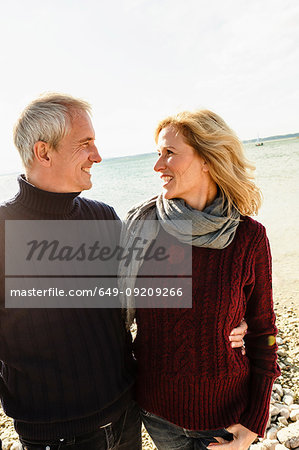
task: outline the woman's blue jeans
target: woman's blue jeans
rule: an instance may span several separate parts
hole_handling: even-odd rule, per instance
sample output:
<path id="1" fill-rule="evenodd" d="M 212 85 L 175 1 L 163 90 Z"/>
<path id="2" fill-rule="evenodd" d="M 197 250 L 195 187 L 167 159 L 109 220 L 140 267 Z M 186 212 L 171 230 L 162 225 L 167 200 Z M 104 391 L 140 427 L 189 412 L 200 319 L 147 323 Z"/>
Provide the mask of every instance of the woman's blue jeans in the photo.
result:
<path id="1" fill-rule="evenodd" d="M 164 419 L 151 413 L 141 410 L 141 416 L 144 424 L 149 434 L 153 440 L 158 450 L 183 450 L 206 449 L 209 444 L 217 441 L 214 437 L 221 437 L 228 441 L 233 441 L 233 435 L 223 428 L 222 429 L 205 431 L 198 431 L 188 430 L 171 423 Z"/>

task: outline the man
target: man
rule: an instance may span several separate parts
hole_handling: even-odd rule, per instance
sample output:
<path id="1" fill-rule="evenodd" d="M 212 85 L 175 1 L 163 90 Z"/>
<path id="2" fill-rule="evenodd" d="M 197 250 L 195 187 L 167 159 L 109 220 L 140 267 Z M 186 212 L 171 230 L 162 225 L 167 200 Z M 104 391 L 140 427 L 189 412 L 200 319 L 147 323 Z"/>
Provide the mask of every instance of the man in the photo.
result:
<path id="1" fill-rule="evenodd" d="M 4 308 L 5 291 L 4 251 L 5 245 L 5 220 L 34 220 L 118 220 L 115 210 L 107 205 L 79 197 L 79 192 L 92 187 L 90 170 L 94 164 L 101 161 L 95 142 L 95 134 L 90 117 L 90 106 L 86 102 L 67 96 L 56 94 L 49 94 L 34 101 L 24 110 L 15 127 L 14 140 L 25 167 L 25 174 L 19 177 L 19 191 L 15 197 L 0 207 L 1 236 L 1 299 L 0 322 L 0 359 L 2 363 L 0 382 L 1 399 L 6 414 L 14 418 L 14 423 L 24 449 L 78 449 L 82 450 L 105 449 L 141 449 L 140 420 L 138 410 L 132 399 L 132 388 L 134 381 L 134 363 L 131 351 L 131 339 L 125 329 L 119 309 L 29 308 Z"/>

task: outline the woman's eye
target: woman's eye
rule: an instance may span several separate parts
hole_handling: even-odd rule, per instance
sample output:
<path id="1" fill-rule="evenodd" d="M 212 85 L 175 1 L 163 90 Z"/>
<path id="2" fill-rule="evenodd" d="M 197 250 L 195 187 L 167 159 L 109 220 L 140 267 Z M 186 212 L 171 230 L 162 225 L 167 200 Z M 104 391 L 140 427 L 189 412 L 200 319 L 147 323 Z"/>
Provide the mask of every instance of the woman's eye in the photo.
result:
<path id="1" fill-rule="evenodd" d="M 167 149 L 167 154 L 173 154 L 173 152 L 171 150 Z"/>

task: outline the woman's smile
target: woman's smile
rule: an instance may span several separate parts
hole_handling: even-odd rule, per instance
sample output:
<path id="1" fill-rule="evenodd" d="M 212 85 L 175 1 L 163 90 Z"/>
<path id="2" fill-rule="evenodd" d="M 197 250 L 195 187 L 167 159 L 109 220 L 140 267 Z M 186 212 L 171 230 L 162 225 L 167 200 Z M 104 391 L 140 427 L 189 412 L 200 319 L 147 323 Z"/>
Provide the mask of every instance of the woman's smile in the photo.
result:
<path id="1" fill-rule="evenodd" d="M 163 187 L 166 187 L 173 178 L 172 176 L 168 175 L 161 175 L 160 178 L 161 178 Z"/>

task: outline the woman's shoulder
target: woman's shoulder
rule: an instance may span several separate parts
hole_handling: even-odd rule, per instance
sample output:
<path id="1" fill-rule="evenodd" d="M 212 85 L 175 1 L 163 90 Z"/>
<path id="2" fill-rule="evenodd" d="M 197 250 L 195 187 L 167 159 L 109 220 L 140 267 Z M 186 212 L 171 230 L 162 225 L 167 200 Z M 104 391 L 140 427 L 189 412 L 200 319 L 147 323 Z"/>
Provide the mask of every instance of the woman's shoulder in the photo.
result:
<path id="1" fill-rule="evenodd" d="M 247 229 L 259 231 L 260 230 L 265 230 L 265 228 L 263 224 L 249 216 L 240 216 L 240 225 L 243 224 L 243 226 Z"/>
<path id="2" fill-rule="evenodd" d="M 241 216 L 240 218 L 240 222 L 238 228 L 238 232 L 239 236 L 241 235 L 245 237 L 252 242 L 253 241 L 259 242 L 261 239 L 266 238 L 266 230 L 263 224 L 249 216 Z"/>
<path id="3" fill-rule="evenodd" d="M 127 212 L 125 220 L 132 220 L 145 217 L 149 211 L 155 207 L 157 196 L 155 196 L 151 198 L 141 202 L 135 205 Z"/>

